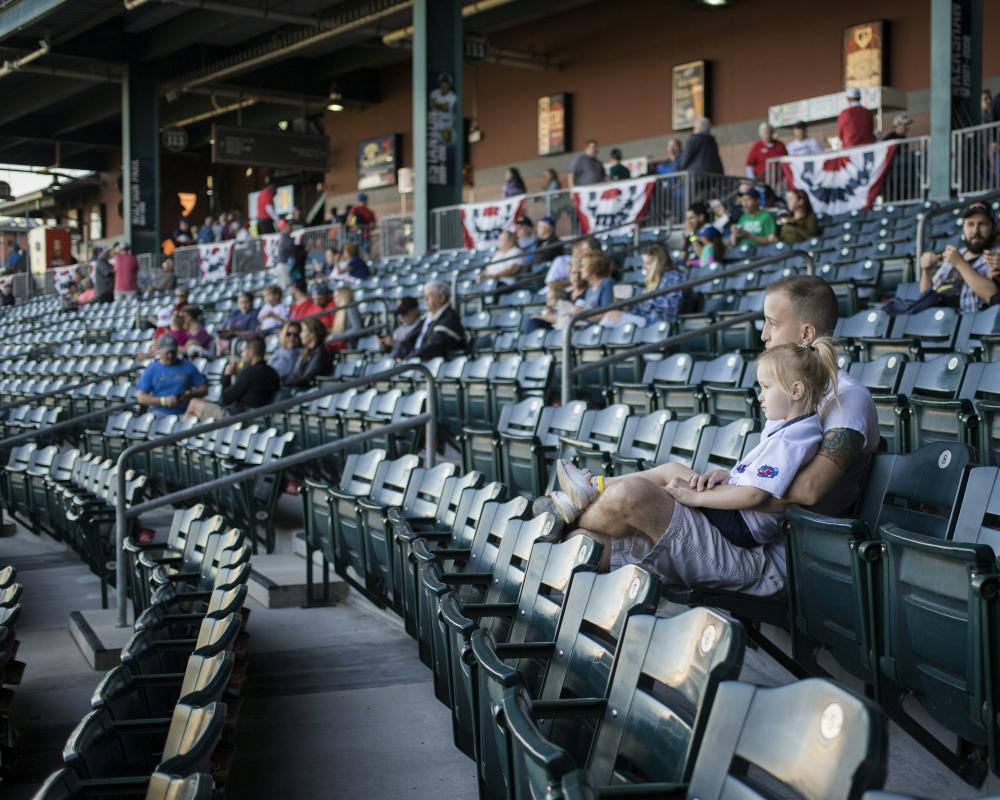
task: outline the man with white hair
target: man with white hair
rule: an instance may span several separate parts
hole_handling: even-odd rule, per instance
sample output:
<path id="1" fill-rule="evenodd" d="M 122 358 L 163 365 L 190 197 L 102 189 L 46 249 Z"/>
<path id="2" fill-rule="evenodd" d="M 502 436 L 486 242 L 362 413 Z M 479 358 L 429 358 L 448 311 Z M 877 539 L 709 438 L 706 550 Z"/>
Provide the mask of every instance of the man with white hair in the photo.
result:
<path id="1" fill-rule="evenodd" d="M 711 132 L 710 120 L 704 116 L 695 121 L 694 132 L 687 140 L 678 159 L 677 171 L 684 171 L 717 175 L 723 175 L 724 173 L 717 142 Z"/>
<path id="2" fill-rule="evenodd" d="M 445 357 L 455 351 L 465 350 L 466 344 L 466 336 L 458 312 L 451 306 L 448 287 L 443 282 L 430 282 L 424 286 L 424 296 L 427 312 L 423 320 L 398 347 L 398 358 L 403 359 L 416 358 L 423 361 L 438 357 Z"/>
<path id="3" fill-rule="evenodd" d="M 747 157 L 745 170 L 747 177 L 755 180 L 762 181 L 766 180 L 766 163 L 769 159 L 787 155 L 785 145 L 774 137 L 774 128 L 767 122 L 763 122 L 758 126 L 759 138 L 751 148 Z"/>

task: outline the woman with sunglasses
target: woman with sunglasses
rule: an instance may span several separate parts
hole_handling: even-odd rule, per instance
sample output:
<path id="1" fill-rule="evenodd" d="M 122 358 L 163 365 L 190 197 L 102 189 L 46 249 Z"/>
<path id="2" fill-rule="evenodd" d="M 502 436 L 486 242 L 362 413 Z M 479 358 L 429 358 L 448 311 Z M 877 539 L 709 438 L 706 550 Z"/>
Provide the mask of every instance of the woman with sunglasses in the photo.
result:
<path id="1" fill-rule="evenodd" d="M 268 360 L 268 364 L 277 372 L 283 381 L 290 375 L 301 353 L 302 347 L 300 340 L 300 325 L 297 321 L 284 324 L 279 334 L 278 347 Z"/>

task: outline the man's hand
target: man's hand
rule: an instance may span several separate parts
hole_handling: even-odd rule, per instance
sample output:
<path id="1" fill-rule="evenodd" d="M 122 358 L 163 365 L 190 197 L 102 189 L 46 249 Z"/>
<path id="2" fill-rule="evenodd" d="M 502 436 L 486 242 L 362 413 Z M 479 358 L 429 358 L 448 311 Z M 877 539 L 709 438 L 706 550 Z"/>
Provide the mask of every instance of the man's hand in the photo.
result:
<path id="1" fill-rule="evenodd" d="M 942 259 L 941 256 L 931 252 L 925 252 L 921 254 L 920 263 L 921 269 L 924 271 L 931 271 L 938 267 Z"/>
<path id="2" fill-rule="evenodd" d="M 723 469 L 716 469 L 701 475 L 693 475 L 690 481 L 690 488 L 698 492 L 709 490 L 719 485 L 727 484 L 730 477 L 730 472 Z"/>
<path id="3" fill-rule="evenodd" d="M 179 398 L 174 395 L 168 395 L 160 398 L 160 402 L 163 406 L 168 407 L 176 407 L 179 403 Z"/>
<path id="4" fill-rule="evenodd" d="M 957 268 L 960 263 L 964 261 L 964 260 L 958 248 L 953 245 L 948 245 L 943 252 L 942 259 L 952 266 Z"/>
<path id="5" fill-rule="evenodd" d="M 982 255 L 988 267 L 988 277 L 991 279 L 996 280 L 1000 279 L 1000 251 L 987 251 Z"/>

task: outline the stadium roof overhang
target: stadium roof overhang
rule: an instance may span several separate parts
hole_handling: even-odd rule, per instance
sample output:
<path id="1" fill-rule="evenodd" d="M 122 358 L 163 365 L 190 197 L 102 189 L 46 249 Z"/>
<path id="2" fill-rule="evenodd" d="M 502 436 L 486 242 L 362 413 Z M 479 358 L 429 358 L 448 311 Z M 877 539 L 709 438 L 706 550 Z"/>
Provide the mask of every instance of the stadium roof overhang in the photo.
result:
<path id="1" fill-rule="evenodd" d="M 10 0 L 0 3 L 0 141 L 0 163 L 80 169 L 107 169 L 110 153 L 121 145 L 122 83 L 130 62 L 152 66 L 161 85 L 160 126 L 185 125 L 193 148 L 206 146 L 212 122 L 233 124 L 238 113 L 241 125 L 258 128 L 295 118 L 317 121 L 336 90 L 348 107 L 379 102 L 378 68 L 409 59 L 407 26 L 412 22 L 412 0 Z M 479 0 L 465 3 L 466 29 L 487 36 L 486 58 L 517 66 L 545 69 L 555 67 L 545 55 L 490 47 L 489 34 L 592 0 Z"/>

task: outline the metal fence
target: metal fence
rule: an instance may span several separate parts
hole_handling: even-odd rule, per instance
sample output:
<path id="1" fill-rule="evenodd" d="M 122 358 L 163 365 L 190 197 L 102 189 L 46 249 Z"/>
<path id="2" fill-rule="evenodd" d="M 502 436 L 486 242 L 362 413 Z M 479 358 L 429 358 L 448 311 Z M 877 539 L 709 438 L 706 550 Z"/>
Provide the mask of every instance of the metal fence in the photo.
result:
<path id="1" fill-rule="evenodd" d="M 976 195 L 1000 188 L 1000 121 L 956 130 L 951 133 L 951 148 L 952 188 L 960 198 Z"/>
<path id="2" fill-rule="evenodd" d="M 377 236 L 378 254 L 381 258 L 411 255 L 413 251 L 413 218 L 409 215 L 393 215 L 382 218 L 378 223 L 378 232 Z"/>
<path id="3" fill-rule="evenodd" d="M 929 136 L 895 140 L 896 149 L 882 185 L 880 200 L 884 203 L 903 204 L 921 202 L 927 199 L 929 189 L 928 166 Z M 783 165 L 800 160 L 807 160 L 818 156 L 786 156 L 767 160 L 765 178 L 768 185 L 780 196 L 788 189 Z M 865 149 L 866 145 L 856 148 L 824 152 L 821 156 L 832 158 Z"/>
<path id="4" fill-rule="evenodd" d="M 683 222 L 686 208 L 694 201 L 707 201 L 713 198 L 723 199 L 736 192 L 742 177 L 683 172 L 656 176 L 650 200 L 639 222 L 640 227 L 652 227 Z M 536 221 L 547 216 L 553 218 L 556 235 L 562 238 L 574 238 L 583 234 L 574 205 L 572 188 L 523 195 L 523 213 Z M 462 204 L 434 209 L 431 213 L 431 247 L 438 250 L 460 249 L 465 247 L 462 218 Z M 605 184 L 610 189 L 615 186 L 615 181 Z"/>

